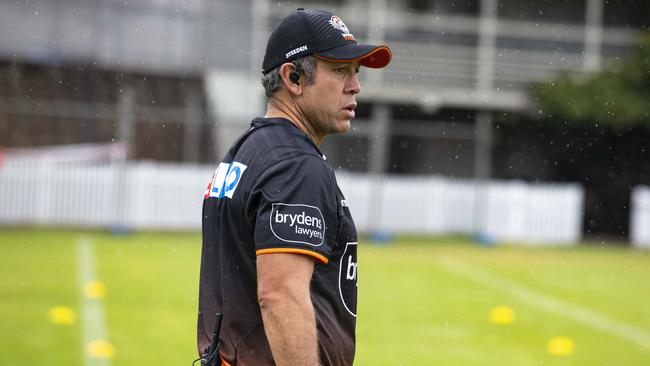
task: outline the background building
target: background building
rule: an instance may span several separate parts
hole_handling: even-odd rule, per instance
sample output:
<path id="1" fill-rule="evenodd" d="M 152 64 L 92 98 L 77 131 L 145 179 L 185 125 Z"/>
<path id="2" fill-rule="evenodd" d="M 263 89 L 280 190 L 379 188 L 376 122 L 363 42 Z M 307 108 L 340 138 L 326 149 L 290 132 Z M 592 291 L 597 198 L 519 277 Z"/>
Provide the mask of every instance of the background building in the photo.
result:
<path id="1" fill-rule="evenodd" d="M 8 148 L 88 142 L 124 141 L 131 158 L 210 163 L 220 158 L 230 141 L 242 131 L 253 116 L 263 114 L 265 101 L 258 77 L 268 32 L 278 20 L 297 7 L 329 8 L 341 16 L 360 41 L 388 43 L 395 55 L 390 68 L 361 74 L 362 91 L 356 120 L 350 133 L 326 139 L 323 148 L 333 166 L 350 171 L 382 174 L 439 175 L 462 178 L 516 178 L 531 181 L 568 180 L 551 173 L 544 154 L 520 147 L 534 145 L 534 135 L 517 135 L 518 127 L 501 133 L 500 117 L 505 113 L 532 117 L 538 112 L 528 93 L 531 83 L 547 80 L 561 72 L 593 73 L 612 63 L 620 63 L 637 47 L 639 35 L 646 29 L 650 6 L 643 1 L 583 0 L 516 1 L 512 0 L 373 0 L 347 1 L 185 0 L 154 0 L 130 2 L 65 0 L 55 1 L 0 1 L 0 145 Z M 626 235 L 627 212 L 613 225 L 589 224 L 591 212 L 587 202 L 586 232 Z"/>

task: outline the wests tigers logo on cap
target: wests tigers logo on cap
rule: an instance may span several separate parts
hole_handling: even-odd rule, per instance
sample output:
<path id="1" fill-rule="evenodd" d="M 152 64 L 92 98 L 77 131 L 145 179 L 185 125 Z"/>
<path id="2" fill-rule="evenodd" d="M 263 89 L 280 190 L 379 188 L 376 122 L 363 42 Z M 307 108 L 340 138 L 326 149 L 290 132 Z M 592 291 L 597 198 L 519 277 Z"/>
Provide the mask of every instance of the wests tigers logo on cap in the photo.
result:
<path id="1" fill-rule="evenodd" d="M 343 32 L 342 34 L 343 38 L 347 40 L 354 41 L 356 40 L 354 36 L 350 33 L 348 28 L 345 24 L 341 19 L 341 18 L 335 15 L 333 15 L 329 21 L 329 25 L 330 24 L 335 28 Z"/>

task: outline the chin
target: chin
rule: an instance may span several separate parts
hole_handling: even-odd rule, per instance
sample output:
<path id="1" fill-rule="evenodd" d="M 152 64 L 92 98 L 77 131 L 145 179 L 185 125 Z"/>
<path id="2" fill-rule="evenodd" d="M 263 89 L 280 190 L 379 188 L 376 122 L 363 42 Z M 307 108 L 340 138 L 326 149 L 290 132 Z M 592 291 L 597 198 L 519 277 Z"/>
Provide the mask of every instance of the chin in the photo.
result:
<path id="1" fill-rule="evenodd" d="M 347 132 L 350 129 L 351 125 L 351 120 L 345 120 L 337 124 L 337 125 L 336 133 L 343 133 Z"/>

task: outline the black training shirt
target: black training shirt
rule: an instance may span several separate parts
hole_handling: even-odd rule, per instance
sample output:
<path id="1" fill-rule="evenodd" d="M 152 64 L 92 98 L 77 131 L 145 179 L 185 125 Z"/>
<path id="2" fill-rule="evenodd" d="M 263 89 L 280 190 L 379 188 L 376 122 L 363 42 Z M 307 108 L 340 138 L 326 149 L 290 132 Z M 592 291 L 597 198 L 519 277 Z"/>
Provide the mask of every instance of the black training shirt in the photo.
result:
<path id="1" fill-rule="evenodd" d="M 202 250 L 198 323 L 198 346 L 200 353 L 210 344 L 216 313 L 223 313 L 220 354 L 230 365 L 251 366 L 274 365 L 270 348 L 265 333 L 257 297 L 256 255 L 279 252 L 298 253 L 314 257 L 316 262 L 310 286 L 311 299 L 314 307 L 318 331 L 318 344 L 321 361 L 324 366 L 348 366 L 353 364 L 355 349 L 355 329 L 357 285 L 357 239 L 356 230 L 344 197 L 339 188 L 333 171 L 316 145 L 290 121 L 280 118 L 260 118 L 253 120 L 250 128 L 235 142 L 213 175 L 205 194 L 203 208 L 203 246 Z"/>

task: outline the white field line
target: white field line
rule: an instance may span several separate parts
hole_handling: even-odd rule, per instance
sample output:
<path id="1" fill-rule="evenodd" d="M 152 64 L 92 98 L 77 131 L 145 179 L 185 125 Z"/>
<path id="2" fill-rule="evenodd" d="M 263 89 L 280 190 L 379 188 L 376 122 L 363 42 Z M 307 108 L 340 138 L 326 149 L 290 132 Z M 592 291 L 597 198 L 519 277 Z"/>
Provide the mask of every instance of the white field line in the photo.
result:
<path id="1" fill-rule="evenodd" d="M 529 305 L 567 318 L 602 332 L 611 334 L 636 344 L 645 349 L 650 349 L 650 333 L 646 330 L 610 318 L 604 315 L 579 305 L 570 303 L 516 283 L 508 278 L 502 277 L 453 258 L 443 257 L 439 262 L 442 268 L 457 275 L 471 280 L 479 284 L 508 294 Z"/>
<path id="2" fill-rule="evenodd" d="M 97 280 L 95 270 L 94 245 L 88 238 L 82 237 L 77 242 L 78 285 L 81 292 L 80 300 L 80 304 L 82 311 L 81 317 L 82 327 L 82 352 L 84 356 L 84 366 L 110 366 L 111 363 L 109 359 L 101 358 L 94 358 L 90 356 L 87 350 L 87 346 L 92 342 L 98 340 L 107 340 L 107 332 L 105 327 L 103 305 L 101 299 L 90 299 L 86 297 L 83 290 L 84 286 L 87 282 Z"/>

